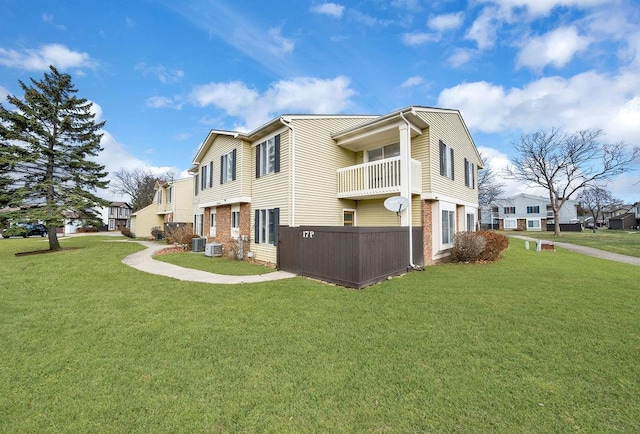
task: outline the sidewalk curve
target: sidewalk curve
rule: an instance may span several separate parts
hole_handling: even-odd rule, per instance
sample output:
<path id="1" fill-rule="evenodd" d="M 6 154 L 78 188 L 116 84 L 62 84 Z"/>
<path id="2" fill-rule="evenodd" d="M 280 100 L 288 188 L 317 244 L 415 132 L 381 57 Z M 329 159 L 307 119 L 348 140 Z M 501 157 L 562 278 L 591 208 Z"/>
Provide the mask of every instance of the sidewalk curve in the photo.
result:
<path id="1" fill-rule="evenodd" d="M 614 253 L 590 247 L 551 240 L 546 240 L 554 243 L 554 245 L 571 251 L 594 257 L 640 266 L 640 258 Z M 510 238 L 515 238 L 535 242 L 539 241 L 538 239 L 517 235 L 509 235 Z"/>
<path id="2" fill-rule="evenodd" d="M 122 263 L 144 272 L 177 279 L 183 281 L 188 281 L 204 283 L 223 284 L 232 284 L 255 283 L 290 278 L 295 277 L 295 274 L 283 271 L 279 271 L 258 275 L 237 276 L 216 274 L 198 270 L 186 268 L 171 264 L 159 261 L 153 260 L 153 254 L 167 247 L 166 245 L 160 245 L 156 243 L 143 241 L 136 241 L 147 248 L 143 250 L 123 258 Z"/>

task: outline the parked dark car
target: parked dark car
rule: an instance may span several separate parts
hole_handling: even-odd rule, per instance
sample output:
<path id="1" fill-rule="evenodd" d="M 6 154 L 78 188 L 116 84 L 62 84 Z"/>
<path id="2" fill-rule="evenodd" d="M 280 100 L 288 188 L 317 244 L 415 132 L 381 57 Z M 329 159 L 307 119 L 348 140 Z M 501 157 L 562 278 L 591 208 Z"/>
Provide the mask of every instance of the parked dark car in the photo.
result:
<path id="1" fill-rule="evenodd" d="M 26 224 L 22 223 L 18 223 L 4 230 L 2 234 L 3 238 L 9 238 L 13 236 L 26 237 L 35 235 L 39 235 L 43 237 L 47 235 L 47 228 L 42 224 L 31 224 L 33 223 Z"/>

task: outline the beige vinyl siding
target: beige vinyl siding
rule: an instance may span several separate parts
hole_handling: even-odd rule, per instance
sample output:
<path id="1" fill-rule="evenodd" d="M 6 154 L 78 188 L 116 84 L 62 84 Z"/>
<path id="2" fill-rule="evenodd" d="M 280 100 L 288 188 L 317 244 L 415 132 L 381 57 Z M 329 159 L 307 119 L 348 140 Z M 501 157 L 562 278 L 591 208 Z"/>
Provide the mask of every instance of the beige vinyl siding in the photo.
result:
<path id="1" fill-rule="evenodd" d="M 233 137 L 222 135 L 218 135 L 213 142 L 203 157 L 198 167 L 199 172 L 201 175 L 201 167 L 208 166 L 210 162 L 213 162 L 213 181 L 212 186 L 204 189 L 198 188 L 198 203 L 207 203 L 245 196 L 250 196 L 251 185 L 250 180 L 243 176 L 246 172 L 241 169 L 249 164 L 246 158 L 250 158 L 250 146 L 241 140 Z M 220 160 L 222 156 L 231 152 L 236 149 L 236 180 L 220 184 L 220 174 L 221 171 Z"/>
<path id="2" fill-rule="evenodd" d="M 283 128 L 256 141 L 251 148 L 251 164 L 246 165 L 250 167 L 249 178 L 253 183 L 252 193 L 250 237 L 251 241 L 250 250 L 255 253 L 258 260 L 276 263 L 277 253 L 276 247 L 270 244 L 256 244 L 254 239 L 255 217 L 255 210 L 279 208 L 280 225 L 289 226 L 291 178 L 290 169 L 290 129 Z M 280 172 L 264 175 L 256 179 L 256 145 L 280 133 Z"/>
<path id="3" fill-rule="evenodd" d="M 134 217 L 132 215 L 131 224 L 131 231 L 139 238 L 147 238 L 151 237 L 151 229 L 154 227 L 163 227 L 163 216 L 157 214 L 157 203 L 153 203 L 148 206 L 136 212 Z"/>
<path id="4" fill-rule="evenodd" d="M 476 186 L 473 190 L 464 185 L 464 159 L 466 158 L 477 167 L 480 163 L 474 144 L 470 139 L 458 113 L 434 112 L 418 111 L 418 115 L 430 125 L 429 139 L 432 157 L 428 166 L 430 178 L 424 181 L 425 192 L 438 193 L 457 198 L 462 201 L 471 202 L 477 202 L 477 172 L 476 176 Z M 439 144 L 440 139 L 454 150 L 454 181 L 440 174 Z"/>
<path id="5" fill-rule="evenodd" d="M 342 226 L 343 208 L 353 208 L 337 198 L 337 169 L 350 166 L 357 163 L 356 153 L 336 145 L 330 135 L 368 121 L 368 119 L 356 118 L 329 117 L 321 119 L 293 119 L 293 124 L 296 134 L 296 143 L 295 154 L 296 158 L 295 197 L 296 202 L 295 215 L 295 225 L 313 225 Z M 359 216 L 356 223 L 360 225 Z"/>
<path id="6" fill-rule="evenodd" d="M 411 158 L 420 162 L 422 170 L 422 192 L 429 192 L 431 188 L 431 161 L 433 158 L 431 154 L 431 148 L 429 139 L 430 133 L 429 127 L 422 131 L 422 134 L 416 137 L 412 138 L 411 145 Z"/>
<path id="7" fill-rule="evenodd" d="M 185 179 L 176 180 L 173 185 L 173 197 L 171 205 L 174 213 L 173 220 L 175 222 L 185 222 L 189 223 L 193 221 L 193 178 L 183 178 Z"/>
<path id="8" fill-rule="evenodd" d="M 363 200 L 357 201 L 356 212 L 357 226 L 387 226 L 396 227 L 401 226 L 401 221 L 399 216 L 395 213 L 384 208 L 384 200 L 387 198 L 379 198 L 381 199 Z M 422 217 L 421 202 L 419 195 L 412 195 L 412 226 L 421 226 Z"/>

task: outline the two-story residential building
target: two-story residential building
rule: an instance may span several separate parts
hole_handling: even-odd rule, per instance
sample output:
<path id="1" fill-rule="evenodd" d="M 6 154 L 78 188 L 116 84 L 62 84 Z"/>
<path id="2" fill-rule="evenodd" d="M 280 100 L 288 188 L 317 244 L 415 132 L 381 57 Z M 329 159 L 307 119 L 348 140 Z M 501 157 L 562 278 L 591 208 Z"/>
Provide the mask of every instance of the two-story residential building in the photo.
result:
<path id="1" fill-rule="evenodd" d="M 549 199 L 544 197 L 521 193 L 497 202 L 492 211 L 493 215 L 494 223 L 498 222 L 498 228 L 502 230 L 545 231 L 554 225 L 553 213 Z M 567 200 L 561 209 L 558 216 L 560 224 L 566 224 L 578 222 L 577 211 L 578 201 L 572 200 Z"/>
<path id="2" fill-rule="evenodd" d="M 109 207 L 107 211 L 107 226 L 109 231 L 118 231 L 126 228 L 130 228 L 131 218 L 131 214 L 132 208 L 128 203 L 124 202 L 112 202 Z"/>
<path id="3" fill-rule="evenodd" d="M 454 110 L 413 106 L 381 116 L 335 115 L 283 115 L 248 133 L 213 130 L 200 147 L 193 161 L 194 226 L 196 233 L 231 248 L 240 240 L 245 253 L 263 261 L 275 263 L 278 255 L 278 228 L 306 226 L 350 227 L 413 227 L 422 229 L 421 246 L 425 264 L 448 256 L 456 232 L 476 229 L 478 207 L 477 172 L 482 163 L 478 152 L 459 112 Z M 408 199 L 407 209 L 400 213 L 390 212 L 384 206 L 385 198 L 402 196 Z"/>
<path id="4" fill-rule="evenodd" d="M 193 211 L 193 196 L 192 189 L 193 181 L 191 177 L 181 179 L 166 181 L 158 180 L 155 185 L 155 192 L 154 201 L 146 207 L 132 214 L 131 230 L 138 237 L 151 237 L 151 230 L 155 227 L 163 227 L 164 223 L 171 223 L 175 222 L 186 223 L 192 222 L 194 214 Z"/>

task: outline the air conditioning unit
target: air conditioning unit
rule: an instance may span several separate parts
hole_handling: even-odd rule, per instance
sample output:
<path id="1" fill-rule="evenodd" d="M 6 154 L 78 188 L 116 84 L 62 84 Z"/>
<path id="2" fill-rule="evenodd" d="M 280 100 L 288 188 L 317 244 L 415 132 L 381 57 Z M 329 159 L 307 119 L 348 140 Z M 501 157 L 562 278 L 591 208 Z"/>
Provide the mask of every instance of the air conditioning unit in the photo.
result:
<path id="1" fill-rule="evenodd" d="M 222 244 L 218 243 L 207 243 L 205 246 L 205 256 L 211 257 L 218 256 L 222 256 Z"/>
<path id="2" fill-rule="evenodd" d="M 193 238 L 192 241 L 192 252 L 203 252 L 205 251 L 206 239 L 204 238 Z"/>

